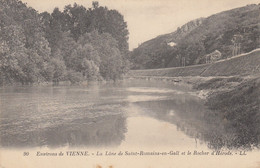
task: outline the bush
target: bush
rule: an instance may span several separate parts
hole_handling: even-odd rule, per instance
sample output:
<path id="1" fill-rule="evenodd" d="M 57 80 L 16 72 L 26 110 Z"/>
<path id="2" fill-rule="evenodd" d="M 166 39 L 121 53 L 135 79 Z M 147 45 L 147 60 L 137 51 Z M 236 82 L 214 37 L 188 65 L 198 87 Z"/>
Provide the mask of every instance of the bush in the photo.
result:
<path id="1" fill-rule="evenodd" d="M 83 77 L 82 73 L 71 70 L 69 72 L 68 70 L 67 77 L 67 81 L 68 79 L 71 83 L 72 84 L 76 84 L 82 82 L 84 78 Z"/>

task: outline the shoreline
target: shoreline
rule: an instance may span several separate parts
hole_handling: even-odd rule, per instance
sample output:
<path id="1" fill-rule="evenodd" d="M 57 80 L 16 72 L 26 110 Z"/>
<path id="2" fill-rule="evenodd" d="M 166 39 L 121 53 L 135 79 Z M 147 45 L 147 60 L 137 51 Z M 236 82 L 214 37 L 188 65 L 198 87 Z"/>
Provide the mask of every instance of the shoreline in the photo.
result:
<path id="1" fill-rule="evenodd" d="M 185 84 L 194 89 L 200 98 L 205 100 L 205 105 L 209 110 L 209 112 L 204 114 L 204 119 L 217 127 L 212 128 L 215 133 L 211 143 L 216 148 L 221 148 L 234 149 L 234 148 L 250 150 L 256 149 L 260 149 L 260 78 L 260 73 L 253 74 L 255 75 L 239 76 L 233 76 L 197 77 L 159 77 L 130 77 L 136 79 L 136 78 L 148 80 L 158 80 L 167 82 L 171 82 L 174 84 L 181 85 Z M 218 130 L 218 125 L 221 125 L 222 130 Z M 213 140 L 218 139 L 218 144 Z M 216 120 L 211 120 L 211 118 L 216 118 Z"/>
<path id="2" fill-rule="evenodd" d="M 260 148 L 260 110 L 259 106 L 260 84 L 260 74 L 252 76 L 241 76 L 219 77 L 220 76 L 212 77 L 171 77 L 173 78 L 166 77 L 154 78 L 150 77 L 141 79 L 141 80 L 146 79 L 149 84 L 149 80 L 157 80 L 158 84 L 165 82 L 171 86 L 187 86 L 191 95 L 200 97 L 203 101 L 202 103 L 209 109 L 204 112 L 196 114 L 197 113 L 192 114 L 199 117 L 204 121 L 209 122 L 212 126 L 209 133 L 203 129 L 201 133 L 214 149 L 225 149 L 244 148 L 249 150 L 258 149 Z M 124 78 L 126 82 L 131 79 Z M 103 83 L 105 85 L 110 83 L 103 82 Z M 123 80 L 117 82 L 125 82 Z M 219 141 L 214 141 L 216 139 Z"/>

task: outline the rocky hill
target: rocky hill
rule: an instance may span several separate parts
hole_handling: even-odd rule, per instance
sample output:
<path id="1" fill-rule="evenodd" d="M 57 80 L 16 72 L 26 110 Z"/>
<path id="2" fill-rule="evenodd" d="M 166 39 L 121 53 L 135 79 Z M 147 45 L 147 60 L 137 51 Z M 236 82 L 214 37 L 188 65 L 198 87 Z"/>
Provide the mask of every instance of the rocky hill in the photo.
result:
<path id="1" fill-rule="evenodd" d="M 260 17 L 260 4 L 258 5 L 253 4 L 212 15 L 212 16 L 205 18 L 201 18 L 191 21 L 180 27 L 174 32 L 168 34 L 162 35 L 143 43 L 131 52 L 131 56 L 133 64 L 133 69 L 147 69 L 171 67 L 177 67 L 183 65 L 181 64 L 190 65 L 201 64 L 206 62 L 206 56 L 216 50 L 220 51 L 222 59 L 234 55 L 251 51 L 259 47 L 260 43 L 259 39 L 260 35 L 259 23 Z"/>

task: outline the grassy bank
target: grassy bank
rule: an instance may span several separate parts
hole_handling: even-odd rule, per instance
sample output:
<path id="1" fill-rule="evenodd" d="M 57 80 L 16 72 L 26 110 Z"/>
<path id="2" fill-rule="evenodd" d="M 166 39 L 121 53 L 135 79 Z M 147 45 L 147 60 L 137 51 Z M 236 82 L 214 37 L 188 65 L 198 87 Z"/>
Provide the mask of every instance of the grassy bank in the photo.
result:
<path id="1" fill-rule="evenodd" d="M 224 147 L 231 148 L 241 148 L 246 149 L 259 148 L 260 138 L 260 76 L 242 78 L 238 77 L 222 78 L 215 78 L 205 81 L 201 83 L 198 83 L 193 87 L 199 90 L 206 90 L 210 91 L 206 101 L 206 104 L 210 110 L 207 114 L 204 115 L 204 119 L 209 122 L 216 127 L 211 128 L 211 132 L 205 133 L 205 137 L 209 142 L 210 146 L 213 148 L 220 148 Z M 212 120 L 213 117 L 216 120 Z"/>

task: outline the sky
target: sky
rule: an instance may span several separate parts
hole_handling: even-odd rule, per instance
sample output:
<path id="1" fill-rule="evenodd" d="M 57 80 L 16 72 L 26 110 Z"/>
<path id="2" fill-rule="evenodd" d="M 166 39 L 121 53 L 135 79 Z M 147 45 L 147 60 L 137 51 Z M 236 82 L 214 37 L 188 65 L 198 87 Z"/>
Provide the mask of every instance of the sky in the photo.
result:
<path id="1" fill-rule="evenodd" d="M 138 45 L 144 42 L 157 36 L 175 31 L 176 29 L 189 21 L 202 17 L 207 17 L 213 14 L 221 12 L 227 10 L 235 8 L 244 6 L 250 4 L 259 4 L 260 0 L 94 0 L 99 2 L 99 6 L 106 6 L 110 9 L 115 9 L 119 11 L 124 17 L 125 21 L 127 22 L 129 33 L 129 49 L 131 50 L 134 48 L 138 47 Z M 93 0 L 21 0 L 27 3 L 28 6 L 32 7 L 38 11 L 41 12 L 45 11 L 52 12 L 55 7 L 58 7 L 62 11 L 65 5 L 77 3 L 86 7 L 86 8 L 90 8 Z"/>

